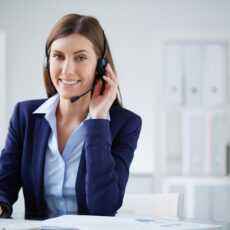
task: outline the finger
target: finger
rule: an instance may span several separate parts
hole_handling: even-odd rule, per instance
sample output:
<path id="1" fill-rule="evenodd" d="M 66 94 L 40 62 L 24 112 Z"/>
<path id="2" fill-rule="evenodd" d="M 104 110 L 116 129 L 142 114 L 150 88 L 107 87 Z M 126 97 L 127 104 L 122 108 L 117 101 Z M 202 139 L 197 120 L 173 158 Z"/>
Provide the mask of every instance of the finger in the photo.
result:
<path id="1" fill-rule="evenodd" d="M 100 94 L 100 93 L 102 86 L 102 81 L 100 81 L 102 80 L 98 81 L 94 88 L 93 94 L 93 98 L 95 96 L 99 96 Z"/>
<path id="2" fill-rule="evenodd" d="M 114 94 L 116 95 L 118 88 L 118 84 L 116 83 L 112 80 L 111 79 L 111 78 L 104 76 L 103 77 L 103 78 L 106 82 L 105 87 L 106 85 L 105 90 L 105 92 Z"/>
<path id="3" fill-rule="evenodd" d="M 114 80 L 114 81 L 118 83 L 118 80 L 110 65 L 109 62 L 106 67 L 106 70 L 110 78 Z"/>
<path id="4" fill-rule="evenodd" d="M 105 75 L 103 76 L 103 80 L 105 80 L 107 84 L 105 85 L 112 87 L 116 87 L 117 85 L 118 84 L 109 77 Z"/>

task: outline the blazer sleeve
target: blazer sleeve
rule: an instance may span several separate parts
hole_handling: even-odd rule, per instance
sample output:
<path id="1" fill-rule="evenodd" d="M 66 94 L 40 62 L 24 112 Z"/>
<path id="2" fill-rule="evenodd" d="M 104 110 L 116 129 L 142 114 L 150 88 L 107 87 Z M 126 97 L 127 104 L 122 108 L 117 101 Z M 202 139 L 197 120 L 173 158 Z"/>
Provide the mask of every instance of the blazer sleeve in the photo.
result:
<path id="1" fill-rule="evenodd" d="M 85 121 L 86 133 L 85 145 L 86 155 L 86 199 L 88 210 L 90 215 L 115 215 L 117 210 L 119 209 L 122 204 L 124 194 L 129 175 L 129 169 L 137 144 L 141 128 L 141 118 L 134 113 L 124 124 L 113 139 L 111 138 L 110 121 L 101 119 L 93 119 Z"/>
<path id="2" fill-rule="evenodd" d="M 20 177 L 22 143 L 20 136 L 19 113 L 19 104 L 17 104 L 14 110 L 14 112 L 10 121 L 7 138 L 6 139 L 5 148 L 1 151 L 0 162 L 0 201 L 3 202 L 10 207 L 10 216 L 12 212 L 12 207 L 13 203 L 17 200 L 18 196 L 18 192 L 21 186 Z"/>

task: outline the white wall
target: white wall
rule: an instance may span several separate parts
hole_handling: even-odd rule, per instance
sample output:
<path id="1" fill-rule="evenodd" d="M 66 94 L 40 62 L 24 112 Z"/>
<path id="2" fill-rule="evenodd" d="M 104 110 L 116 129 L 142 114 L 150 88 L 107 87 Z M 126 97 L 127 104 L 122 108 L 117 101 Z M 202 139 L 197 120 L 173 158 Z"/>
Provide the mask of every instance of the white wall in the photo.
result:
<path id="1" fill-rule="evenodd" d="M 58 19 L 65 14 L 70 13 L 79 13 L 88 14 L 97 17 L 103 26 L 112 50 L 125 106 L 139 114 L 143 120 L 143 127 L 132 167 L 132 173 L 150 173 L 154 171 L 155 155 L 155 137 L 158 133 L 155 127 L 155 116 L 158 106 L 158 87 L 160 83 L 160 78 L 154 74 L 154 59 L 153 55 L 154 51 L 153 39 L 156 34 L 161 31 L 198 31 L 230 31 L 230 1 L 226 0 L 120 0 L 113 1 L 111 0 L 64 0 L 0 0 L 0 30 L 6 31 L 7 35 L 7 100 L 8 107 L 7 111 L 8 119 L 16 102 L 22 100 L 45 97 L 45 93 L 42 80 L 42 62 L 45 48 L 45 42 L 51 28 Z"/>
<path id="2" fill-rule="evenodd" d="M 6 120 L 7 120 L 6 101 L 6 34 L 0 30 L 0 150 L 2 149 L 5 143 L 5 139 L 7 130 Z"/>

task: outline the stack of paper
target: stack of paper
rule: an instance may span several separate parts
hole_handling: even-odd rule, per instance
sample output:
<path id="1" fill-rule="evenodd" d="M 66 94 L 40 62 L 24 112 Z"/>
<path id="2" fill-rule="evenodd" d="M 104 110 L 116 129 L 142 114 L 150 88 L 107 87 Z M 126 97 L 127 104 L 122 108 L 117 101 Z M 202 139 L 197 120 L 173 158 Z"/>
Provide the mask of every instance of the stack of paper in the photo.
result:
<path id="1" fill-rule="evenodd" d="M 0 229 L 3 230 L 31 230 L 31 229 L 35 230 L 39 230 L 41 226 L 41 221 L 24 220 L 18 219 L 1 219 L 0 222 Z"/>
<path id="2" fill-rule="evenodd" d="M 221 229 L 221 226 L 209 225 L 200 224 L 169 220 L 159 219 L 153 219 L 151 218 L 147 219 L 139 218 L 141 219 L 135 218 L 110 217 L 94 216 L 68 215 L 65 215 L 60 217 L 49 219 L 42 222 L 42 229 L 46 229 L 46 230 L 50 229 L 81 230 L 154 230 L 165 230 L 170 228 L 170 230 L 176 230 L 207 229 Z"/>

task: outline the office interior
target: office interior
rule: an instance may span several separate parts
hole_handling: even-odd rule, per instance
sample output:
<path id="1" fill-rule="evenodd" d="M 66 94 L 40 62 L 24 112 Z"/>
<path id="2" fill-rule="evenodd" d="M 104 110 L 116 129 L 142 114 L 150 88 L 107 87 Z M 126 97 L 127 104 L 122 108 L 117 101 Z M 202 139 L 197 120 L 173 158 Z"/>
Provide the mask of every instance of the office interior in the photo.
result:
<path id="1" fill-rule="evenodd" d="M 76 13 L 96 16 L 103 27 L 111 48 L 116 68 L 124 106 L 140 115 L 143 122 L 142 130 L 130 171 L 130 176 L 126 192 L 132 194 L 139 194 L 180 192 L 184 198 L 184 202 L 182 216 L 190 218 L 210 219 L 218 221 L 230 221 L 229 132 L 229 104 L 230 100 L 229 87 L 230 1 L 226 0 L 121 0 L 114 1 L 110 0 L 67 0 L 63 1 L 59 0 L 0 0 L 0 130 L 0 149 L 4 148 L 4 144 L 10 117 L 17 102 L 26 100 L 46 97 L 42 76 L 42 69 L 46 39 L 54 23 L 65 14 Z M 23 201 L 21 195 L 18 204 L 19 209 L 23 207 Z"/>

